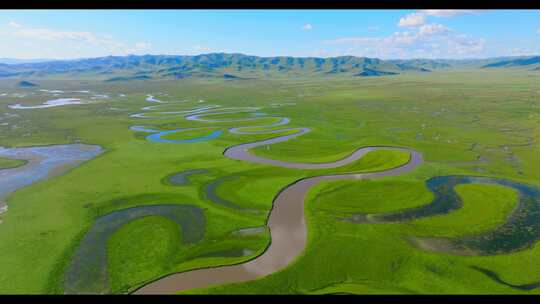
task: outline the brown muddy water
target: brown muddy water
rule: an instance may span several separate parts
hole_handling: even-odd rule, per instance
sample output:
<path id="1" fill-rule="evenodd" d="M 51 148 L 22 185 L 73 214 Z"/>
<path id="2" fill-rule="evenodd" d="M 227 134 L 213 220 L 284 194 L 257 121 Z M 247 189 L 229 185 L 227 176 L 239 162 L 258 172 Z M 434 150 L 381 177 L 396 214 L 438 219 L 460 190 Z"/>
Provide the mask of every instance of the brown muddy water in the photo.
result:
<path id="1" fill-rule="evenodd" d="M 381 150 L 401 150 L 408 151 L 411 155 L 409 162 L 401 167 L 379 172 L 355 174 L 341 174 L 317 176 L 302 179 L 285 187 L 275 198 L 267 223 L 271 238 L 271 243 L 263 254 L 254 259 L 244 263 L 236 265 L 199 269 L 168 275 L 144 286 L 135 291 L 134 294 L 169 294 L 195 288 L 209 287 L 222 284 L 235 283 L 253 280 L 280 270 L 289 265 L 305 249 L 307 238 L 307 230 L 304 211 L 304 198 L 312 186 L 324 181 L 329 181 L 355 179 L 366 179 L 397 175 L 411 171 L 424 161 L 420 152 L 405 148 L 383 147 L 367 147 L 359 148 L 347 157 L 334 162 L 324 163 L 298 163 L 267 159 L 250 154 L 247 150 L 260 146 L 285 141 L 303 135 L 311 130 L 303 127 L 300 132 L 251 143 L 237 145 L 226 149 L 223 154 L 229 158 L 290 168 L 307 169 L 318 169 L 339 167 L 350 163 L 360 158 L 370 151 Z"/>

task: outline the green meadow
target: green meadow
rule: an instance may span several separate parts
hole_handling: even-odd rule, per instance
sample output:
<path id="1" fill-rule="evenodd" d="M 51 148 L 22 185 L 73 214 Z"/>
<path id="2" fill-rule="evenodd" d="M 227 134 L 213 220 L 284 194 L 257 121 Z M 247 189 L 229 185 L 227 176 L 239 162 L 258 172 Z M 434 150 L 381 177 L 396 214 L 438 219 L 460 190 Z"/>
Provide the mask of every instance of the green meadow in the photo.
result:
<path id="1" fill-rule="evenodd" d="M 185 232 L 174 222 L 162 216 L 149 216 L 129 222 L 113 233 L 106 244 L 109 293 L 128 293 L 167 274 L 214 266 L 240 264 L 262 254 L 271 240 L 267 229 L 255 234 L 240 234 L 242 228 L 264 227 L 275 196 L 286 186 L 305 177 L 336 173 L 375 172 L 398 167 L 410 161 L 408 152 L 388 150 L 371 152 L 355 162 L 335 169 L 310 170 L 282 168 L 230 159 L 222 156 L 226 147 L 298 132 L 293 130 L 269 134 L 232 134 L 226 129 L 245 125 L 250 132 L 308 127 L 311 132 L 284 142 L 256 148 L 250 152 L 267 158 L 318 164 L 342 159 L 361 146 L 407 147 L 422 152 L 425 162 L 413 171 L 392 177 L 364 180 L 323 182 L 312 188 L 305 200 L 308 240 L 306 249 L 287 268 L 255 281 L 184 291 L 199 294 L 300 294 L 355 293 L 359 294 L 474 293 L 496 294 L 539 293 L 539 289 L 523 290 L 500 284 L 470 266 L 478 266 L 495 272 L 506 282 L 517 285 L 540 282 L 540 246 L 496 255 L 461 256 L 422 250 L 411 244 L 411 237 L 456 237 L 487 232 L 504 223 L 517 204 L 518 192 L 500 185 L 470 184 L 455 187 L 464 205 L 458 210 L 442 215 L 395 223 L 352 223 L 342 219 L 358 213 L 387 213 L 429 204 L 435 197 L 425 185 L 429 178 L 446 175 L 494 176 L 540 187 L 540 73 L 517 70 L 478 70 L 442 71 L 379 77 L 330 77 L 251 80 L 195 79 L 103 82 L 98 80 L 30 79 L 42 88 L 65 90 L 90 90 L 108 94 L 112 97 L 87 104 L 38 109 L 9 109 L 9 103 L 40 104 L 50 97 L 37 93 L 24 98 L 0 97 L 1 112 L 18 115 L 4 119 L 9 125 L 0 125 L 0 147 L 19 147 L 77 143 L 98 144 L 105 152 L 62 175 L 51 177 L 15 191 L 6 200 L 10 210 L 0 215 L 0 293 L 64 293 L 64 275 L 79 244 L 96 219 L 118 210 L 139 206 L 163 204 L 179 204 L 196 206 L 204 211 L 204 236 L 196 242 L 185 242 Z M 141 107 L 156 105 L 145 100 L 148 93 L 164 101 L 187 100 L 181 103 L 167 105 L 164 111 L 179 111 L 212 104 L 228 107 L 259 107 L 266 115 L 259 119 L 234 122 L 205 122 L 185 120 L 181 115 L 157 115 L 151 118 L 134 118 L 129 115 L 142 112 Z M 163 138 L 173 140 L 193 139 L 222 129 L 223 135 L 207 141 L 179 144 L 146 141 L 148 133 L 129 130 L 134 124 L 160 130 L 202 128 L 169 134 Z M 195 168 L 209 171 L 187 177 L 189 182 L 178 186 L 165 181 L 165 177 Z M 34 89 L 14 88 L 16 80 L 0 80 L 0 91 L 27 93 Z M 212 120 L 254 118 L 248 112 L 205 116 Z M 239 207 L 235 209 L 212 199 L 207 186 L 220 179 L 212 194 Z M 0 169 L 24 165 L 23 161 L 0 158 Z M 284 116 L 291 122 L 283 126 L 264 128 Z M 273 103 L 290 103 L 278 107 Z M 159 91 L 169 94 L 160 98 Z"/>
<path id="2" fill-rule="evenodd" d="M 15 168 L 23 165 L 27 162 L 23 160 L 4 158 L 0 158 L 0 169 L 4 169 Z"/>

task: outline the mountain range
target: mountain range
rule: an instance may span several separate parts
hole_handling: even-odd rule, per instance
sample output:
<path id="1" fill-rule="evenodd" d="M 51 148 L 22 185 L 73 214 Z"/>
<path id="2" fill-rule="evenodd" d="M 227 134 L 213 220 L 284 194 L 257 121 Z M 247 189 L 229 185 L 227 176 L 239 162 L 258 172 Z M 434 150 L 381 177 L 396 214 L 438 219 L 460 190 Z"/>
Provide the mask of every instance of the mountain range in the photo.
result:
<path id="1" fill-rule="evenodd" d="M 56 61 L 53 59 L 27 59 L 7 58 L 0 58 L 0 64 L 13 64 L 32 63 L 52 61 Z"/>
<path id="2" fill-rule="evenodd" d="M 62 60 L 16 63 L 12 64 L 0 63 L 0 77 L 30 78 L 51 77 L 59 77 L 96 78 L 107 82 L 138 80 L 160 79 L 165 78 L 176 79 L 200 77 L 217 77 L 229 79 L 247 79 L 273 77 L 303 77 L 337 75 L 353 77 L 363 77 L 392 75 L 404 73 L 427 73 L 437 70 L 459 68 L 501 68 L 518 67 L 536 71 L 540 70 L 540 56 L 453 60 L 454 59 L 430 59 L 384 60 L 375 58 L 344 56 L 327 58 L 309 57 L 291 57 L 287 56 L 273 57 L 263 57 L 240 54 L 218 53 L 212 53 L 191 56 L 173 55 L 143 55 L 113 56 L 72 60 Z"/>

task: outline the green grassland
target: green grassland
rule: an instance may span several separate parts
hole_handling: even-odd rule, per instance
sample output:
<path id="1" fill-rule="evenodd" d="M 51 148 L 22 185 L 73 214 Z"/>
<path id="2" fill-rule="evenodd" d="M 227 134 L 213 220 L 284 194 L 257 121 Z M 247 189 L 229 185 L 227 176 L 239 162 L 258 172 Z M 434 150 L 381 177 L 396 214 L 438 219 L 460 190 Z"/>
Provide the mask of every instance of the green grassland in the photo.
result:
<path id="1" fill-rule="evenodd" d="M 15 168 L 23 165 L 27 162 L 23 160 L 4 158 L 0 158 L 0 169 L 1 169 Z"/>
<path id="2" fill-rule="evenodd" d="M 154 216 L 156 217 L 147 217 L 133 221 L 123 226 L 109 239 L 108 250 L 109 262 L 109 270 L 111 282 L 111 289 L 117 291 L 128 290 L 130 286 L 146 280 L 168 270 L 168 264 L 171 263 L 170 257 L 173 256 L 182 250 L 182 238 L 176 224 L 169 220 L 162 217 Z"/>
<path id="3" fill-rule="evenodd" d="M 113 97 L 89 104 L 30 110 L 11 110 L 6 105 L 16 103 L 39 104 L 47 100 L 45 96 L 33 95 L 25 99 L 0 97 L 1 112 L 18 114 L 5 120 L 10 124 L 0 126 L 0 146 L 14 147 L 82 142 L 101 145 L 106 152 L 63 175 L 41 181 L 17 191 L 8 197 L 9 211 L 0 216 L 0 293 L 62 293 L 64 272 L 78 244 L 95 219 L 113 211 L 135 206 L 157 204 L 190 204 L 203 208 L 207 227 L 203 239 L 195 244 L 184 244 L 179 228 L 163 217 L 149 217 L 130 222 L 114 233 L 107 244 L 111 293 L 125 293 L 166 274 L 204 267 L 235 264 L 254 258 L 264 250 L 270 241 L 268 232 L 250 236 L 238 236 L 233 233 L 242 228 L 263 226 L 275 195 L 288 184 L 305 177 L 332 173 L 369 172 L 393 168 L 407 162 L 410 156 L 405 152 L 386 150 L 371 152 L 361 159 L 339 169 L 303 170 L 274 167 L 229 159 L 222 155 L 224 149 L 232 145 L 278 136 L 285 133 L 241 135 L 227 132 L 229 127 L 254 126 L 249 131 L 262 131 L 260 126 L 276 121 L 273 117 L 250 121 L 211 123 L 188 121 L 176 115 L 162 119 L 136 119 L 128 116 L 151 104 L 145 100 L 147 95 L 165 91 L 170 95 L 162 100 L 189 100 L 177 106 L 167 106 L 171 111 L 194 108 L 199 100 L 227 107 L 257 106 L 269 116 L 290 117 L 290 124 L 270 129 L 308 127 L 313 130 L 303 136 L 252 151 L 258 155 L 282 160 L 317 163 L 341 159 L 360 147 L 368 145 L 410 147 L 423 153 L 426 162 L 411 173 L 381 179 L 322 183 L 313 188 L 306 200 L 308 243 L 306 250 L 286 269 L 255 281 L 194 290 L 185 293 L 536 293 L 539 290 L 523 291 L 499 284 L 469 266 L 475 265 L 490 269 L 514 285 L 540 281 L 540 247 L 502 255 L 468 257 L 422 251 L 408 243 L 408 236 L 462 236 L 489 230 L 502 223 L 515 206 L 517 194 L 506 187 L 491 185 L 461 185 L 456 188 L 464 203 L 463 209 L 448 214 L 408 222 L 385 224 L 358 224 L 341 221 L 342 217 L 359 212 L 380 213 L 406 209 L 429 203 L 434 196 L 425 186 L 425 180 L 438 175 L 477 175 L 505 178 L 540 186 L 540 73 L 508 70 L 502 71 L 461 70 L 368 78 L 334 77 L 228 81 L 219 79 L 200 79 L 112 82 L 40 79 L 40 88 L 105 92 Z M 167 139 L 190 139 L 220 129 L 225 132 L 220 137 L 204 142 L 181 144 L 148 142 L 145 133 L 128 130 L 134 124 L 165 130 L 202 127 L 210 128 L 170 134 Z M 240 206 L 263 211 L 251 213 L 217 204 L 206 198 L 203 188 L 215 179 L 234 176 L 216 188 L 216 195 Z M 164 176 L 191 169 L 208 169 L 210 173 L 189 176 L 190 184 L 179 187 L 163 183 Z M 0 91 L 27 92 L 13 87 L 15 80 L 1 80 Z M 209 115 L 208 119 L 234 119 L 254 117 L 248 114 Z M 14 165 L 10 162 L 0 160 L 0 169 Z M 273 103 L 296 103 L 289 106 L 269 107 Z"/>

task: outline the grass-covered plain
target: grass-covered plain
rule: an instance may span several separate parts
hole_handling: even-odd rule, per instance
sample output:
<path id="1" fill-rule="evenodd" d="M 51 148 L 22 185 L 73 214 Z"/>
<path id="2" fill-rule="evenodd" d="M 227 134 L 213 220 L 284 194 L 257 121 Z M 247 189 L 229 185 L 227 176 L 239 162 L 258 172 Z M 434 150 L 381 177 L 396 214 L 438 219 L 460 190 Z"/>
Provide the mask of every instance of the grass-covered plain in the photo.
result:
<path id="1" fill-rule="evenodd" d="M 502 223 L 515 206 L 516 193 L 504 187 L 491 185 L 464 185 L 456 188 L 464 203 L 463 209 L 445 215 L 408 222 L 384 224 L 358 224 L 340 221 L 342 217 L 356 212 L 385 213 L 427 204 L 433 197 L 425 186 L 426 179 L 441 175 L 477 175 L 505 178 L 540 186 L 540 107 L 539 74 L 535 72 L 462 70 L 386 77 L 227 81 L 211 79 L 168 81 L 140 81 L 109 83 L 68 80 L 40 80 L 41 88 L 68 90 L 95 90 L 113 97 L 88 104 L 29 110 L 8 109 L 7 104 L 41 104 L 46 96 L 30 95 L 24 99 L 0 97 L 2 112 L 11 114 L 0 127 L 0 146 L 26 146 L 82 142 L 102 145 L 107 152 L 67 173 L 16 191 L 7 200 L 9 211 L 1 215 L 0 234 L 0 293 L 62 293 L 64 272 L 81 239 L 97 218 L 116 210 L 147 204 L 191 204 L 203 208 L 207 225 L 204 238 L 195 244 L 185 245 L 177 226 L 160 217 L 150 217 L 134 221 L 122 227 L 108 241 L 110 292 L 128 292 L 143 284 L 169 273 L 197 268 L 239 263 L 254 257 L 265 249 L 269 241 L 267 232 L 251 236 L 238 236 L 234 232 L 242 228 L 263 226 L 275 195 L 287 185 L 303 177 L 332 173 L 377 171 L 396 167 L 408 160 L 407 153 L 389 150 L 373 152 L 354 163 L 341 168 L 321 170 L 300 170 L 272 167 L 228 159 L 221 154 L 227 146 L 268 138 L 282 134 L 231 135 L 226 128 L 252 125 L 251 131 L 260 131 L 259 126 L 274 122 L 275 118 L 247 121 L 210 123 L 186 120 L 179 116 L 139 119 L 128 116 L 152 104 L 145 100 L 148 94 L 167 92 L 170 100 L 189 100 L 176 106 L 167 106 L 167 111 L 182 110 L 206 104 L 218 104 L 224 107 L 258 107 L 269 116 L 290 117 L 289 125 L 270 129 L 308 127 L 313 130 L 303 136 L 252 151 L 258 155 L 282 160 L 314 163 L 332 161 L 345 157 L 359 147 L 368 145 L 409 147 L 423 153 L 426 162 L 414 172 L 382 179 L 319 184 L 309 194 L 306 205 L 309 241 L 306 250 L 287 269 L 255 281 L 190 291 L 196 293 L 535 293 L 539 290 L 523 291 L 499 284 L 469 266 L 475 265 L 495 271 L 508 282 L 522 284 L 540 281 L 540 247 L 503 255 L 464 257 L 418 250 L 407 241 L 408 236 L 461 236 L 488 230 Z M 128 130 L 131 125 L 157 126 L 161 130 L 208 127 L 224 130 L 223 136 L 208 141 L 186 144 L 149 142 L 144 138 L 149 134 Z M 264 211 L 258 215 L 215 204 L 204 196 L 205 185 L 225 176 L 235 176 L 215 189 L 218 196 L 244 207 Z M 189 176 L 190 183 L 179 187 L 163 182 L 165 176 L 191 169 L 208 169 L 209 173 Z M 29 92 L 13 87 L 15 80 L 2 80 L 0 91 Z M 225 114 L 205 117 L 209 119 L 252 118 L 251 114 Z M 212 129 L 172 134 L 172 138 L 196 137 Z M 270 106 L 274 103 L 289 103 L 294 105 Z"/>
<path id="2" fill-rule="evenodd" d="M 129 287 L 138 283 L 160 274 L 168 269 L 168 264 L 171 263 L 170 257 L 175 255 L 182 250 L 182 238 L 177 225 L 173 222 L 165 218 L 164 217 L 148 217 L 133 221 L 123 226 L 109 239 L 108 248 L 109 271 L 112 291 L 128 291 Z"/>
<path id="3" fill-rule="evenodd" d="M 15 168 L 23 165 L 27 162 L 23 160 L 4 158 L 0 158 L 0 169 L 4 169 Z"/>

